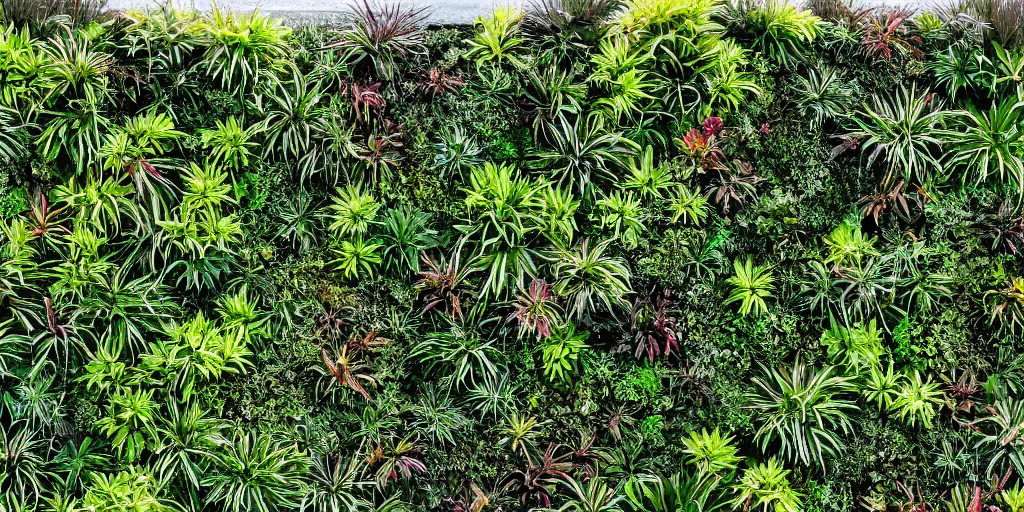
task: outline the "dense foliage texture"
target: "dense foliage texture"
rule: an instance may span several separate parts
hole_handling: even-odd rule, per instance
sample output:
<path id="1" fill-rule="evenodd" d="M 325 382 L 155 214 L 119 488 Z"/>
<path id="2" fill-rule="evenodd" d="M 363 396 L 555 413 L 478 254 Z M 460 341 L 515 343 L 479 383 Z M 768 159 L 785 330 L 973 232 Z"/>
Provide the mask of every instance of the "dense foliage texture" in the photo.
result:
<path id="1" fill-rule="evenodd" d="M 293 27 L 257 13 L 176 11 L 106 12 L 68 0 L 33 11 L 32 1 L 5 1 L 0 32 L 0 487 L 2 511 L 457 512 L 552 510 L 584 512 L 811 511 L 1024 512 L 1024 58 L 1021 2 L 974 0 L 941 12 L 855 11 L 837 1 L 816 0 L 808 10 L 777 0 L 544 0 L 523 11 L 505 7 L 465 28 L 425 27 L 426 12 L 360 1 L 346 25 Z"/>

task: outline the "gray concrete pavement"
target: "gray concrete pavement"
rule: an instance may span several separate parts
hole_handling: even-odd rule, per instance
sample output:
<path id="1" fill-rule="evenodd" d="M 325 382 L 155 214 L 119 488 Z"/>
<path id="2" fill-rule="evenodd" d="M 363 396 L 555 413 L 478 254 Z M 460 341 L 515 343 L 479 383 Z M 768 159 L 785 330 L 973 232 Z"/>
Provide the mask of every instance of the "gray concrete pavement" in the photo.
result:
<path id="1" fill-rule="evenodd" d="M 238 11 L 251 11 L 260 5 L 265 13 L 283 17 L 287 19 L 333 19 L 348 11 L 353 0 L 217 0 L 218 5 Z M 479 16 L 488 14 L 497 6 L 509 5 L 518 6 L 529 4 L 531 0 L 402 0 L 403 5 L 426 6 L 430 23 L 443 24 L 454 24 L 471 23 Z M 900 6 L 924 8 L 934 5 L 934 1 L 906 0 L 857 0 L 857 4 L 873 6 L 877 5 Z M 158 4 L 155 0 L 108 0 L 108 7 L 118 9 L 141 8 Z M 202 10 L 210 9 L 211 0 L 172 0 L 173 4 L 183 8 L 192 7 Z"/>

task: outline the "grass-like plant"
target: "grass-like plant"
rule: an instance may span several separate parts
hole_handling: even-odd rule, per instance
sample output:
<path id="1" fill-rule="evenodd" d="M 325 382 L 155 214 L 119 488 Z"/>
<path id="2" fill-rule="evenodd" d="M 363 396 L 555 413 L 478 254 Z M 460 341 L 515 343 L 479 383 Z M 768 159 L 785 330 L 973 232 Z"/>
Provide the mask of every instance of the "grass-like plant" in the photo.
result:
<path id="1" fill-rule="evenodd" d="M 599 310 L 611 310 L 622 303 L 629 290 L 630 271 L 621 259 L 609 254 L 610 242 L 593 244 L 588 240 L 584 240 L 576 248 L 564 251 L 555 268 L 555 290 L 557 294 L 566 298 L 566 312 L 580 322 Z"/>
<path id="2" fill-rule="evenodd" d="M 838 375 L 834 367 L 816 368 L 797 360 L 790 369 L 764 369 L 764 376 L 752 379 L 756 389 L 748 394 L 749 408 L 755 411 L 756 422 L 760 424 L 754 438 L 763 451 L 776 450 L 781 459 L 806 465 L 817 465 L 824 468 L 828 457 L 837 455 L 844 447 L 840 436 L 851 431 L 852 425 L 849 415 L 858 409 L 851 397 L 857 388 L 853 378 Z"/>
<path id="3" fill-rule="evenodd" d="M 806 10 L 802 10 L 785 0 L 768 0 L 762 5 L 749 10 L 745 14 L 745 20 L 755 37 L 755 43 L 769 56 L 777 61 L 783 66 L 788 66 L 802 59 L 803 49 L 820 34 L 819 18 Z"/>
<path id="4" fill-rule="evenodd" d="M 869 103 L 864 103 L 862 110 L 854 119 L 859 129 L 851 135 L 858 138 L 864 151 L 869 151 L 868 163 L 880 162 L 884 164 L 889 179 L 915 180 L 919 183 L 928 183 L 942 167 L 938 154 L 940 148 L 946 143 L 948 138 L 943 130 L 949 113 L 941 109 L 941 104 L 925 91 L 919 91 L 915 85 L 908 89 L 904 87 L 891 96 L 874 96 Z"/>
<path id="5" fill-rule="evenodd" d="M 524 62 L 517 56 L 515 50 L 523 41 L 519 36 L 520 25 L 523 18 L 523 11 L 509 7 L 499 7 L 489 16 L 480 16 L 475 23 L 476 31 L 474 37 L 469 42 L 471 48 L 466 57 L 475 59 L 478 64 L 491 62 L 498 63 L 508 62 L 516 66 L 524 66 Z"/>
<path id="6" fill-rule="evenodd" d="M 753 256 L 749 256 L 744 260 L 736 259 L 733 263 L 734 275 L 725 281 L 731 286 L 731 291 L 724 304 L 740 303 L 739 311 L 740 315 L 759 315 L 768 313 L 768 306 L 766 299 L 774 297 L 774 287 L 775 278 L 772 273 L 770 265 L 753 265 Z"/>
<path id="7" fill-rule="evenodd" d="M 767 463 L 759 463 L 746 469 L 738 483 L 734 485 L 737 495 L 733 503 L 734 508 L 742 508 L 746 510 L 754 510 L 782 512 L 797 512 L 802 510 L 802 495 L 791 487 L 788 478 L 790 470 L 784 469 L 782 465 L 776 458 L 772 457 Z"/>
<path id="8" fill-rule="evenodd" d="M 702 474 L 714 474 L 727 472 L 735 469 L 742 458 L 737 455 L 739 449 L 733 445 L 734 436 L 723 436 L 717 427 L 711 433 L 705 428 L 699 432 L 695 431 L 691 432 L 688 438 L 683 439 L 684 451 L 688 456 L 685 463 L 695 466 Z"/>

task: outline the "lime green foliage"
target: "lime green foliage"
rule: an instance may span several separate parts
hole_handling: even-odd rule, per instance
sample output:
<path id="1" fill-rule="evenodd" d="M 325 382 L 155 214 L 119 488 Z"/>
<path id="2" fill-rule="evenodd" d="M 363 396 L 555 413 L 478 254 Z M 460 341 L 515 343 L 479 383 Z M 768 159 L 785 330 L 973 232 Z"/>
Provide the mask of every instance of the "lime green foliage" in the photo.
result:
<path id="1" fill-rule="evenodd" d="M 1005 505 L 1007 512 L 1019 512 L 1024 511 L 1024 490 L 1018 482 L 1014 487 L 1003 490 L 999 495 L 1000 501 Z"/>
<path id="2" fill-rule="evenodd" d="M 466 190 L 465 205 L 470 212 L 479 214 L 478 225 L 472 227 L 479 231 L 481 237 L 485 242 L 495 238 L 500 242 L 509 245 L 516 245 L 523 236 L 533 229 L 532 211 L 537 205 L 536 201 L 539 190 L 538 186 L 524 176 L 515 168 L 506 164 L 497 165 L 487 162 L 481 167 L 473 169 L 470 178 L 470 188 Z"/>
<path id="3" fill-rule="evenodd" d="M 680 185 L 673 194 L 673 199 L 670 205 L 673 222 L 680 222 L 684 224 L 693 224 L 698 226 L 708 217 L 709 209 L 707 198 L 701 195 L 697 191 Z"/>
<path id="4" fill-rule="evenodd" d="M 646 146 L 640 158 L 632 160 L 629 165 L 630 174 L 622 183 L 623 188 L 637 192 L 641 198 L 649 203 L 662 198 L 670 188 L 674 186 L 670 170 L 663 166 L 656 166 L 654 160 L 654 146 Z"/>
<path id="5" fill-rule="evenodd" d="M 707 103 L 701 106 L 701 114 L 707 116 L 719 109 L 737 109 L 748 94 L 760 92 L 748 72 L 743 70 L 747 63 L 744 50 L 729 39 L 721 38 L 724 27 L 713 18 L 723 11 L 723 4 L 715 0 L 637 0 L 627 2 L 612 32 L 626 35 L 632 49 L 646 49 L 653 58 L 653 68 L 671 76 L 697 69 L 703 76 L 686 84 L 706 93 Z M 619 78 L 636 68 L 643 69 L 649 65 L 640 59 L 617 59 L 616 74 L 608 76 L 612 81 L 628 87 L 610 100 L 620 112 L 625 110 L 624 106 L 643 98 L 638 88 L 637 73 L 630 73 L 626 82 Z M 674 108 L 686 113 L 687 105 L 673 104 Z"/>
<path id="6" fill-rule="evenodd" d="M 943 404 L 944 393 L 939 389 L 939 384 L 932 382 L 930 378 L 924 379 L 918 371 L 914 369 L 913 373 L 905 374 L 903 379 L 896 391 L 896 395 L 890 407 L 897 417 L 905 421 L 911 426 L 922 426 L 926 428 L 930 427 L 939 407 Z"/>
<path id="7" fill-rule="evenodd" d="M 490 16 L 478 18 L 475 24 L 476 31 L 473 39 L 469 41 L 471 49 L 466 57 L 475 59 L 478 64 L 490 62 L 499 63 L 507 61 L 517 66 L 522 66 L 526 64 L 515 55 L 515 50 L 523 41 L 518 34 L 523 14 L 521 10 L 508 7 L 499 7 Z"/>
<path id="8" fill-rule="evenodd" d="M 333 250 L 337 258 L 332 262 L 335 266 L 346 278 L 355 279 L 362 277 L 370 277 L 374 275 L 377 266 L 382 260 L 378 251 L 382 245 L 365 240 L 359 235 L 350 240 L 343 240 Z"/>
<path id="9" fill-rule="evenodd" d="M 643 212 L 639 201 L 632 192 L 623 193 L 616 191 L 607 196 L 598 200 L 597 204 L 601 212 L 600 223 L 602 227 L 611 230 L 614 237 L 620 241 L 628 248 L 635 248 L 639 242 L 642 232 L 646 229 L 643 223 Z"/>
<path id="10" fill-rule="evenodd" d="M 715 34 L 722 28 L 711 21 L 711 15 L 717 12 L 721 7 L 719 3 L 713 0 L 635 0 L 627 3 L 624 12 L 617 22 L 625 33 L 640 33 L 646 31 L 653 32 L 667 27 L 662 25 L 671 24 L 685 27 L 683 36 L 704 32 Z"/>
<path id="11" fill-rule="evenodd" d="M 140 391 L 125 389 L 111 395 L 106 409 L 107 415 L 99 420 L 96 425 L 109 439 L 119 457 L 128 462 L 138 461 L 145 450 L 157 446 L 156 418 L 158 406 L 153 400 L 154 390 Z"/>
<path id="12" fill-rule="evenodd" d="M 261 15 L 258 11 L 247 14 L 238 14 L 214 4 L 208 15 L 195 29 L 204 31 L 212 41 L 203 57 L 205 72 L 220 83 L 221 87 L 241 95 L 252 90 L 272 72 L 279 71 L 285 66 L 285 58 L 291 49 L 288 43 L 292 30 L 282 24 L 281 20 Z"/>
<path id="13" fill-rule="evenodd" d="M 860 264 L 865 258 L 881 256 L 874 247 L 878 237 L 867 236 L 863 233 L 858 219 L 847 219 L 835 229 L 825 237 L 823 241 L 828 250 L 828 254 L 824 261 L 834 265 L 848 267 Z"/>
<path id="14" fill-rule="evenodd" d="M 781 464 L 773 457 L 766 463 L 760 463 L 750 467 L 745 470 L 740 480 L 734 487 L 738 494 L 733 503 L 734 508 L 742 508 L 746 510 L 756 510 L 782 512 L 797 512 L 801 510 L 803 496 L 791 488 L 788 478 L 790 471 L 783 468 Z"/>
<path id="15" fill-rule="evenodd" d="M 376 218 L 380 205 L 372 194 L 363 192 L 358 186 L 349 186 L 344 188 L 338 188 L 330 208 L 332 212 L 330 228 L 342 236 L 361 235 L 366 233 Z"/>
<path id="16" fill-rule="evenodd" d="M 748 10 L 745 15 L 751 31 L 756 35 L 755 42 L 766 54 L 784 66 L 792 65 L 803 58 L 803 49 L 815 40 L 820 33 L 820 19 L 807 10 L 801 10 L 786 0 L 767 0 L 764 5 Z"/>
<path id="17" fill-rule="evenodd" d="M 864 377 L 864 381 L 862 389 L 862 393 L 867 401 L 875 404 L 879 409 L 886 410 L 891 409 L 896 398 L 899 392 L 899 386 L 903 376 L 904 375 L 895 373 L 891 362 L 884 368 L 879 365 L 869 367 Z"/>
<path id="18" fill-rule="evenodd" d="M 214 165 L 225 165 L 236 171 L 248 167 L 257 145 L 253 140 L 256 129 L 244 129 L 235 117 L 231 116 L 225 121 L 216 120 L 216 129 L 203 132 L 201 137 L 202 143 L 212 151 Z"/>
<path id="19" fill-rule="evenodd" d="M 737 454 L 738 450 L 732 443 L 734 437 L 722 435 L 717 427 L 710 434 L 705 428 L 699 433 L 695 431 L 691 432 L 688 438 L 683 438 L 684 451 L 688 456 L 685 462 L 694 466 L 702 473 L 717 473 L 734 470 L 741 459 Z"/>
<path id="20" fill-rule="evenodd" d="M 118 127 L 105 137 L 104 145 L 100 149 L 100 153 L 104 158 L 103 168 L 116 171 L 141 172 L 149 172 L 148 166 L 155 167 L 153 159 L 162 155 L 174 146 L 174 142 L 184 136 L 183 132 L 176 130 L 173 121 L 165 114 L 148 113 L 128 120 L 123 127 Z"/>
<path id="21" fill-rule="evenodd" d="M 160 512 L 173 510 L 169 503 L 164 502 L 157 497 L 157 480 L 141 468 L 134 467 L 127 471 L 123 471 L 111 476 L 101 473 L 90 473 L 92 481 L 88 487 L 82 503 L 84 509 L 100 512 L 119 512 L 123 511 L 138 512 Z"/>
<path id="22" fill-rule="evenodd" d="M 739 311 L 740 315 L 759 315 L 768 313 L 768 306 L 766 300 L 773 297 L 775 279 L 769 265 L 753 266 L 753 256 L 748 256 L 744 262 L 737 258 L 733 263 L 734 275 L 726 280 L 732 288 L 724 304 L 740 303 Z"/>
<path id="23" fill-rule="evenodd" d="M 549 380 L 565 383 L 569 382 L 576 369 L 580 356 L 590 347 L 585 343 L 591 334 L 587 331 L 577 332 L 575 326 L 572 322 L 568 322 L 565 327 L 557 327 L 552 330 L 550 336 L 544 340 L 538 348 L 541 354 L 541 359 L 545 375 Z"/>
<path id="24" fill-rule="evenodd" d="M 536 448 L 537 439 L 541 434 L 541 426 L 536 417 L 529 417 L 521 415 L 517 413 L 513 413 L 507 417 L 507 423 L 502 429 L 503 437 L 497 441 L 498 446 L 506 447 L 513 452 L 520 452 L 527 455 Z"/>
<path id="25" fill-rule="evenodd" d="M 251 364 L 251 353 L 247 347 L 248 338 L 247 332 L 252 326 L 236 323 L 245 322 L 244 318 L 236 317 L 235 322 L 241 329 L 225 329 L 208 320 L 200 313 L 196 318 L 182 325 L 170 328 L 167 333 L 168 341 L 158 341 L 150 345 L 148 353 L 142 355 L 139 370 L 150 377 L 165 384 L 176 394 L 180 394 L 183 401 L 188 401 L 200 386 L 216 382 L 225 374 L 242 372 Z M 231 301 L 234 305 L 238 306 L 238 301 Z M 245 312 L 236 309 L 235 314 Z"/>
<path id="26" fill-rule="evenodd" d="M 849 370 L 855 373 L 865 368 L 873 368 L 878 366 L 880 358 L 884 352 L 881 333 L 877 327 L 876 323 L 873 319 L 866 325 L 856 324 L 850 327 L 835 324 L 827 331 L 822 334 L 821 344 L 826 347 L 829 355 L 833 362 L 844 366 Z"/>

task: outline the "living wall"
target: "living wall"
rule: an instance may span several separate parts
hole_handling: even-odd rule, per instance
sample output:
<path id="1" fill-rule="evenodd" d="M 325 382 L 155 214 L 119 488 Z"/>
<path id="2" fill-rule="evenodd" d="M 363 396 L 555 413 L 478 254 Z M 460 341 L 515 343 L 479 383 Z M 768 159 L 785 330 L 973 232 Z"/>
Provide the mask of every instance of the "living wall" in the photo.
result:
<path id="1" fill-rule="evenodd" d="M 359 2 L 346 25 L 291 27 L 255 12 L 109 12 L 7 0 L 0 47 L 0 511 L 650 511 L 882 511 L 1021 512 L 1024 508 L 1024 261 L 1024 55 L 1020 1 L 978 0 L 939 12 L 869 11 L 821 0 L 806 10 L 775 0 L 545 0 L 524 10 L 500 9 L 470 27 L 426 27 L 423 10 Z"/>

